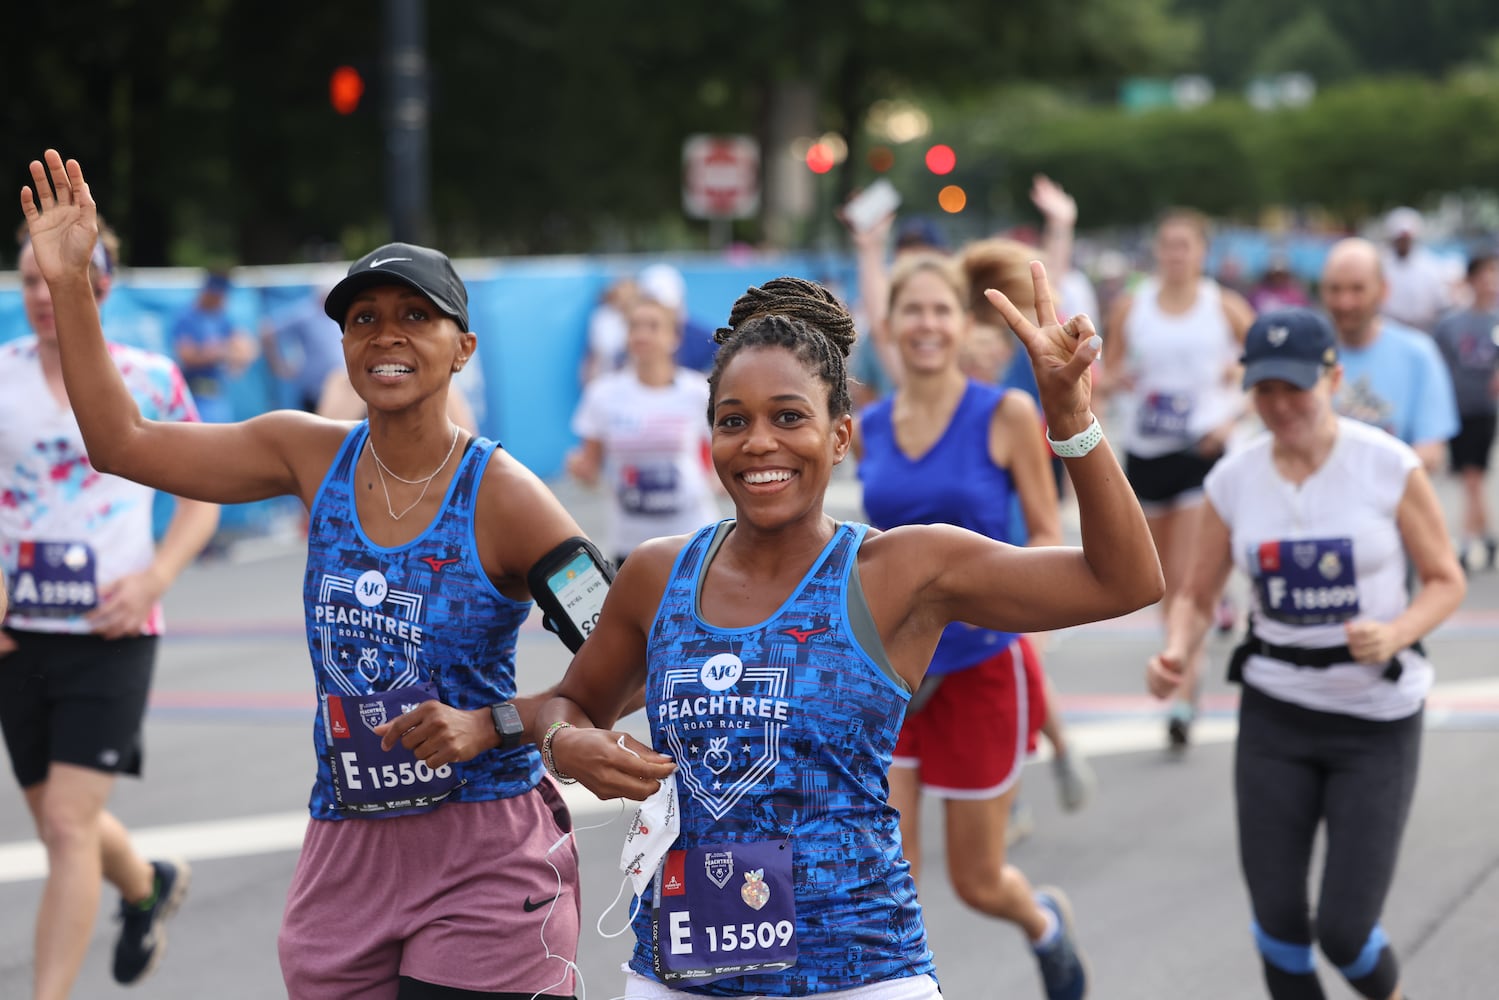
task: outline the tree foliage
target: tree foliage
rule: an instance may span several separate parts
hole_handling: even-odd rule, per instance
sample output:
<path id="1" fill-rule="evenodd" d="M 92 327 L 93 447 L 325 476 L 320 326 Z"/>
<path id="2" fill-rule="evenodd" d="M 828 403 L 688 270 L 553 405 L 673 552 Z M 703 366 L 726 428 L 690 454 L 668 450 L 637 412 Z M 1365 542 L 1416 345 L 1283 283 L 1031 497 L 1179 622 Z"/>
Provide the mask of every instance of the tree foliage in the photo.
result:
<path id="1" fill-rule="evenodd" d="M 432 204 L 439 241 L 459 252 L 578 250 L 661 238 L 660 219 L 679 219 L 681 140 L 694 131 L 765 133 L 781 83 L 796 82 L 813 95 L 807 129 L 839 129 L 854 137 L 871 101 L 922 82 L 954 95 L 1020 76 L 1107 75 L 1146 69 L 1190 44 L 1190 30 L 1165 14 L 1165 0 L 1023 0 L 1003 6 L 974 0 L 927 4 L 872 0 L 817 4 L 787 0 L 662 1 L 646 6 L 598 0 L 509 0 L 502 4 L 428 4 Z M 27 8 L 26 38 L 0 70 L 16 186 L 24 179 L 25 162 L 50 144 L 84 161 L 105 213 L 119 225 L 135 263 L 267 262 L 317 254 L 329 244 L 351 253 L 384 235 L 385 167 L 380 105 L 381 7 L 264 0 L 72 0 Z M 334 114 L 326 97 L 330 72 L 345 62 L 358 68 L 372 85 L 357 113 Z"/>

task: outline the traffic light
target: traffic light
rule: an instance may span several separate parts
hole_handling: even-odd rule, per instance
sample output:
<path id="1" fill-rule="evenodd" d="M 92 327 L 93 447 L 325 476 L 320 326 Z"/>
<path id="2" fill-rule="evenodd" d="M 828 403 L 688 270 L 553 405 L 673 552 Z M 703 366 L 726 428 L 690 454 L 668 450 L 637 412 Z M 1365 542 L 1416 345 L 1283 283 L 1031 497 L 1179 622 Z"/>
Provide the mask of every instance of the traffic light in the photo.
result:
<path id="1" fill-rule="evenodd" d="M 358 70 L 351 66 L 343 65 L 334 70 L 329 81 L 329 99 L 334 110 L 341 115 L 350 115 L 356 111 L 365 91 L 364 81 Z"/>
<path id="2" fill-rule="evenodd" d="M 835 157 L 834 152 L 826 143 L 819 141 L 811 144 L 808 148 L 805 159 L 807 167 L 816 174 L 827 174 L 835 164 Z"/>
<path id="3" fill-rule="evenodd" d="M 931 172 L 937 175 L 945 175 L 951 173 L 956 165 L 956 156 L 954 150 L 946 144 L 935 144 L 928 149 L 925 156 L 925 164 Z"/>

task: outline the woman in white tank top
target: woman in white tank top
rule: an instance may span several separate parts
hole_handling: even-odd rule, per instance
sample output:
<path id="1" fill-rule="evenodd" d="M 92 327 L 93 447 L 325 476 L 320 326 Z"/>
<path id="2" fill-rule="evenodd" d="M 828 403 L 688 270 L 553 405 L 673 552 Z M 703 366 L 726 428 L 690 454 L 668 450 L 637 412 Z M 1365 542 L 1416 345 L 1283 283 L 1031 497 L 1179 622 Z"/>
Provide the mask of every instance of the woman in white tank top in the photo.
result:
<path id="1" fill-rule="evenodd" d="M 1146 513 L 1167 582 L 1162 608 L 1167 615 L 1184 576 L 1185 561 L 1200 516 L 1203 478 L 1219 455 L 1243 407 L 1236 368 L 1244 335 L 1254 316 L 1246 300 L 1202 274 L 1209 239 L 1207 218 L 1192 210 L 1172 209 L 1159 220 L 1154 243 L 1157 271 L 1132 293 L 1121 295 L 1111 307 L 1106 328 L 1106 360 L 1103 385 L 1114 401 L 1114 432 L 1124 444 L 1126 473 Z M 1177 750 L 1185 747 L 1196 700 L 1198 664 L 1193 664 L 1180 698 L 1172 706 L 1168 726 L 1169 743 Z"/>

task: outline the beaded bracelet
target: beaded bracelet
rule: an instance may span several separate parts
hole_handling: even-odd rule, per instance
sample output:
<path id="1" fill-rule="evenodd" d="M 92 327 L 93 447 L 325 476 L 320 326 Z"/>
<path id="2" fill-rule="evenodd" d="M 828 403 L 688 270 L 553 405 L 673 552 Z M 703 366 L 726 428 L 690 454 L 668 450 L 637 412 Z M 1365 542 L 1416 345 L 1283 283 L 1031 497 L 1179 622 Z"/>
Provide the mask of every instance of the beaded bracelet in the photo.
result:
<path id="1" fill-rule="evenodd" d="M 540 751 L 544 767 L 555 780 L 562 784 L 575 784 L 578 779 L 564 774 L 557 769 L 552 752 L 553 739 L 558 732 L 566 728 L 573 728 L 572 724 L 565 721 L 558 721 L 551 724 L 546 732 L 542 741 Z"/>
<path id="2" fill-rule="evenodd" d="M 1047 440 L 1054 454 L 1062 458 L 1080 458 L 1091 452 L 1104 438 L 1103 432 L 1097 417 L 1093 416 L 1089 425 L 1080 433 L 1061 441 L 1052 440 L 1048 429 Z"/>

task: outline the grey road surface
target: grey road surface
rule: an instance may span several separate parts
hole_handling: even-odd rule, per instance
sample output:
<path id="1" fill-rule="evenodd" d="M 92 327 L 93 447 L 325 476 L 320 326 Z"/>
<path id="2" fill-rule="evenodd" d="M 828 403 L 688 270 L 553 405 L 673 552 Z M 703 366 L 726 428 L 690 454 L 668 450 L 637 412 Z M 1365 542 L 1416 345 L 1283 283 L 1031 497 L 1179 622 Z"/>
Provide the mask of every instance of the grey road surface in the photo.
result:
<path id="1" fill-rule="evenodd" d="M 296 830 L 310 784 L 313 700 L 301 619 L 301 552 L 283 544 L 195 566 L 177 583 L 168 602 L 170 637 L 164 644 L 148 723 L 146 780 L 120 782 L 111 806 L 148 848 L 183 852 L 194 859 L 194 887 L 183 911 L 171 925 L 169 951 L 157 975 L 127 995 L 109 979 L 115 900 L 107 889 L 76 998 L 138 997 L 166 1000 L 260 1000 L 284 996 L 276 956 L 276 929 L 296 855 Z M 1010 854 L 1035 882 L 1061 884 L 1071 896 L 1094 977 L 1094 1000 L 1156 1000 L 1163 997 L 1249 1000 L 1263 996 L 1236 859 L 1230 780 L 1234 691 L 1216 676 L 1208 690 L 1201 743 L 1181 760 L 1165 755 L 1159 709 L 1141 693 L 1142 664 L 1155 645 L 1155 618 L 1142 614 L 1057 635 L 1047 659 L 1075 740 L 1088 749 L 1101 784 L 1095 800 L 1079 814 L 1060 813 L 1049 768 L 1041 761 L 1027 768 L 1023 796 L 1036 813 L 1037 831 Z M 1419 1000 L 1490 1000 L 1499 992 L 1499 653 L 1499 575 L 1477 576 L 1462 613 L 1428 643 L 1440 677 L 1431 701 L 1419 790 L 1384 924 L 1404 959 L 1410 993 Z M 945 994 L 959 999 L 1039 997 L 1035 967 L 1017 931 L 976 915 L 957 902 L 948 884 L 942 838 L 940 809 L 925 804 L 922 900 Z M 42 886 L 40 856 L 20 794 L 0 781 L 0 998 L 29 997 L 32 920 Z M 579 831 L 586 922 L 580 961 L 588 998 L 616 997 L 628 938 L 602 939 L 593 924 L 615 894 L 624 821 L 620 805 L 585 804 L 577 813 Z M 521 638 L 522 689 L 549 684 L 566 665 L 564 650 L 550 635 L 533 629 Z M 587 499 L 567 493 L 587 528 L 596 512 Z M 1330 997 L 1354 995 L 1327 975 Z M 611 929 L 624 922 L 621 906 L 606 918 Z M 1229 640 L 1217 639 L 1213 651 L 1219 663 Z"/>

